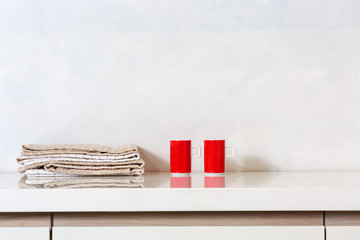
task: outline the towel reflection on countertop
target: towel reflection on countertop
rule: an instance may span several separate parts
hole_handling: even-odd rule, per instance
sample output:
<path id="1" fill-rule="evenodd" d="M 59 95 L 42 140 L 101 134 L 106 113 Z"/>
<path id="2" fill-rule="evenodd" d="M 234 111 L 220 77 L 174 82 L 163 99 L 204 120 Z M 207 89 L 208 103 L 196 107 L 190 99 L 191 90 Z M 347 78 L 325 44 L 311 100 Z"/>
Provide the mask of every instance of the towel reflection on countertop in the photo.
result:
<path id="1" fill-rule="evenodd" d="M 18 184 L 20 188 L 26 188 L 30 189 L 39 188 L 69 189 L 84 188 L 143 188 L 143 184 L 144 180 L 143 176 L 110 176 L 92 177 L 94 176 L 76 177 L 28 177 L 24 176 L 19 180 Z"/>

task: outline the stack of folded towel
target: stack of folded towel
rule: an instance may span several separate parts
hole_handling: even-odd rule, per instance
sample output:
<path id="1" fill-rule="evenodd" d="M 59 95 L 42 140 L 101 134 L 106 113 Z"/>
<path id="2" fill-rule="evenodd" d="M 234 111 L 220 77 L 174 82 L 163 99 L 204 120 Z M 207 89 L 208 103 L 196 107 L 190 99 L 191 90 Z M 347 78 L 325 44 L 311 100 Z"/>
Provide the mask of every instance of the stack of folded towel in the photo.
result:
<path id="1" fill-rule="evenodd" d="M 133 145 L 114 147 L 109 147 L 101 145 L 83 144 L 48 145 L 39 145 L 31 144 L 22 146 L 22 155 L 16 159 L 20 165 L 19 171 L 30 177 L 53 176 L 51 177 L 62 176 L 92 176 L 113 175 L 132 176 L 144 174 L 144 162 L 140 157 L 137 146 Z"/>

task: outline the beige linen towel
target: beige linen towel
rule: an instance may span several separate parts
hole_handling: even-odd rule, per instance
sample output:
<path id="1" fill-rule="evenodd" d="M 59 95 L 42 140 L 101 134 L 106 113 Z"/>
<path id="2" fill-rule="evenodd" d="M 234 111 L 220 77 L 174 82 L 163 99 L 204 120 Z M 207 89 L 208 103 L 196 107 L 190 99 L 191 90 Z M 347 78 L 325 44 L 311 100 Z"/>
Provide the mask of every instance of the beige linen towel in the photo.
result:
<path id="1" fill-rule="evenodd" d="M 30 144 L 22 146 L 22 156 L 18 157 L 17 160 L 20 166 L 19 171 L 29 175 L 33 174 L 35 170 L 44 170 L 45 172 L 40 171 L 41 174 L 47 174 L 51 175 L 52 173 L 78 175 L 97 175 L 140 175 L 144 173 L 144 162 L 141 158 L 136 145 L 121 146 L 115 147 L 111 147 L 95 144 L 74 144 L 52 145 L 43 145 Z"/>
<path id="2" fill-rule="evenodd" d="M 53 172 L 63 173 L 67 173 L 81 175 L 139 175 L 143 173 L 143 165 L 138 165 L 134 164 L 128 165 L 111 165 L 113 166 L 105 165 L 86 165 L 88 166 L 80 165 L 58 164 L 51 163 L 44 165 L 44 169 Z"/>
<path id="3" fill-rule="evenodd" d="M 21 188 L 143 188 L 143 184 L 144 180 L 142 176 L 135 176 L 113 177 L 32 177 L 28 177 L 24 176 L 18 183 Z"/>
<path id="4" fill-rule="evenodd" d="M 44 166 L 43 165 L 43 169 L 29 169 L 25 170 L 25 175 L 47 175 L 51 176 L 74 175 L 96 175 L 94 176 L 103 175 L 131 175 L 129 176 L 138 175 L 143 175 L 144 171 L 143 165 L 106 166 L 83 166 L 55 164 L 48 164 Z"/>
<path id="5" fill-rule="evenodd" d="M 77 175 L 66 173 L 60 173 L 52 172 L 42 169 L 30 169 L 25 171 L 25 174 L 28 179 L 30 178 L 45 177 L 73 177 Z"/>
<path id="6" fill-rule="evenodd" d="M 145 169 L 136 167 L 136 168 L 129 167 L 127 168 L 116 167 L 112 168 L 111 167 L 97 168 L 86 168 L 88 167 L 80 168 L 75 168 L 59 166 L 60 167 L 50 165 L 45 167 L 45 169 L 31 169 L 25 171 L 25 175 L 50 176 L 72 176 L 76 175 L 87 176 L 97 176 L 102 175 L 106 176 L 115 175 L 125 175 L 129 176 L 142 175 Z M 40 173 L 39 170 L 43 170 Z M 44 171 L 47 173 L 42 172 Z"/>
<path id="7" fill-rule="evenodd" d="M 139 151 L 136 145 L 132 145 L 112 147 L 96 144 L 64 144 L 46 145 L 28 144 L 26 145 L 22 145 L 22 155 L 42 155 L 72 153 L 78 154 L 99 155 L 99 154 L 104 155 L 125 155 L 131 153 L 135 153 Z"/>
<path id="8" fill-rule="evenodd" d="M 79 161 L 74 159 L 70 160 L 66 160 L 59 158 L 58 159 L 52 160 L 44 160 L 40 162 L 27 165 L 27 164 L 23 165 L 18 168 L 21 173 L 22 173 L 29 169 L 34 169 L 41 168 L 47 166 L 49 166 L 49 164 L 57 165 L 59 164 L 63 165 L 76 166 L 99 166 L 97 167 L 106 166 L 130 166 L 135 165 L 139 168 L 143 168 L 145 163 L 144 160 L 140 159 L 131 161 L 102 161 L 98 162 L 88 161 Z"/>
<path id="9" fill-rule="evenodd" d="M 106 155 L 92 155 L 82 154 L 65 153 L 61 154 L 57 154 L 37 155 L 24 155 L 17 157 L 17 161 L 20 162 L 28 162 L 35 161 L 41 159 L 46 159 L 63 158 L 61 159 L 68 158 L 73 158 L 81 160 L 90 160 L 94 161 L 111 160 L 119 160 L 117 161 L 132 159 L 139 159 L 140 157 L 139 153 L 129 153 L 125 155 L 110 155 L 112 156 Z"/>

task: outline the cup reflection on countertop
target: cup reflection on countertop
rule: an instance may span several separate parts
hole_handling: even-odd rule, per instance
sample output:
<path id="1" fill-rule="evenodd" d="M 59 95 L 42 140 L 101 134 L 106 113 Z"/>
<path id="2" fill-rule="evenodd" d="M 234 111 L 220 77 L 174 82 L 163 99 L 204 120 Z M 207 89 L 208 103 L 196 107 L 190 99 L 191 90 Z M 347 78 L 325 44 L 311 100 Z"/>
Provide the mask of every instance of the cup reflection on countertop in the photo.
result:
<path id="1" fill-rule="evenodd" d="M 205 176 L 204 179 L 204 187 L 207 188 L 225 188 L 225 176 Z"/>
<path id="2" fill-rule="evenodd" d="M 171 176 L 170 183 L 170 187 L 173 188 L 191 188 L 192 186 L 191 180 L 191 176 Z"/>

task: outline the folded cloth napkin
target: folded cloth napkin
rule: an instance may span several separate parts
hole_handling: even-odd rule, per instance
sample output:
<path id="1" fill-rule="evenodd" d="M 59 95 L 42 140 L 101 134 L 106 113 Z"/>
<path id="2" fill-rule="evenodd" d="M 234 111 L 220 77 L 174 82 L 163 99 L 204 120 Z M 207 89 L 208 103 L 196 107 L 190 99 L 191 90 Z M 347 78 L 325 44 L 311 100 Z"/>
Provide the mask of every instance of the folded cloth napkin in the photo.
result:
<path id="1" fill-rule="evenodd" d="M 143 176 L 116 176 L 88 177 L 71 176 L 43 177 L 36 176 L 28 177 L 24 176 L 24 177 L 20 179 L 18 184 L 20 188 L 143 188 L 143 183 L 144 181 Z"/>
<path id="2" fill-rule="evenodd" d="M 110 147 L 102 145 L 96 144 L 64 144 L 46 145 L 28 144 L 22 146 L 22 155 L 28 155 L 32 156 L 37 155 L 44 155 L 60 153 L 64 154 L 69 153 L 81 154 L 81 153 L 89 155 L 126 155 L 130 153 L 134 153 L 138 152 L 137 146 L 133 145 Z"/>
<path id="3" fill-rule="evenodd" d="M 144 165 L 145 163 L 140 157 L 137 146 L 133 145 L 114 147 L 109 147 L 101 145 L 79 144 L 53 145 L 40 145 L 30 144 L 22 146 L 22 155 L 16 159 L 20 166 L 19 171 L 28 175 L 51 175 L 55 173 L 58 175 L 65 175 L 69 174 L 74 175 L 140 175 L 144 173 Z"/>

